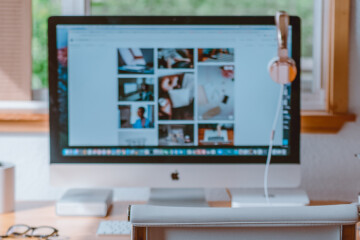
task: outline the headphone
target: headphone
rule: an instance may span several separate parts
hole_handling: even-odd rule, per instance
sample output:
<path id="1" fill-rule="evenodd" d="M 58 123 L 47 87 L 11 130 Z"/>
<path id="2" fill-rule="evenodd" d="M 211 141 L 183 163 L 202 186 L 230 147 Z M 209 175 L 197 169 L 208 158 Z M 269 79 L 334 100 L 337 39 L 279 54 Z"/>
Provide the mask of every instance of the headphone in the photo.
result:
<path id="1" fill-rule="evenodd" d="M 290 83 L 295 80 L 297 73 L 297 69 L 296 64 L 294 60 L 288 56 L 287 41 L 288 37 L 289 15 L 284 11 L 278 11 L 276 14 L 275 19 L 277 31 L 278 47 L 278 56 L 271 60 L 268 66 L 268 70 L 271 78 L 275 82 L 279 84 L 286 84 Z"/>
<path id="2" fill-rule="evenodd" d="M 275 20 L 277 32 L 278 48 L 278 56 L 273 59 L 269 62 L 268 69 L 270 76 L 274 82 L 280 84 L 280 92 L 276 111 L 271 133 L 268 152 L 266 162 L 264 176 L 264 192 L 265 198 L 267 203 L 270 204 L 269 194 L 268 189 L 268 183 L 269 165 L 270 165 L 275 133 L 276 126 L 281 112 L 283 92 L 284 90 L 284 85 L 290 83 L 294 81 L 297 74 L 297 69 L 296 64 L 294 60 L 288 56 L 287 41 L 288 37 L 289 15 L 284 11 L 278 11 L 275 16 Z"/>

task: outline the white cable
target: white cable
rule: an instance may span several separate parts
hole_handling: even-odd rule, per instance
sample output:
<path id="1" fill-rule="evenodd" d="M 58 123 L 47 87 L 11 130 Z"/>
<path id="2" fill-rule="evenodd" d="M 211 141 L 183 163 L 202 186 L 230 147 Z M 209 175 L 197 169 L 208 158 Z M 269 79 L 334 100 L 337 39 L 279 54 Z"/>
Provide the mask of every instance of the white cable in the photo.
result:
<path id="1" fill-rule="evenodd" d="M 282 104 L 283 98 L 284 84 L 281 84 L 280 87 L 280 93 L 279 95 L 277 109 L 275 115 L 274 121 L 273 123 L 271 132 L 269 145 L 267 158 L 265 167 L 264 178 L 264 193 L 267 205 L 268 204 L 270 204 L 268 189 L 268 179 L 269 167 L 271 159 L 273 144 L 275 135 L 275 131 L 276 127 L 281 111 Z"/>

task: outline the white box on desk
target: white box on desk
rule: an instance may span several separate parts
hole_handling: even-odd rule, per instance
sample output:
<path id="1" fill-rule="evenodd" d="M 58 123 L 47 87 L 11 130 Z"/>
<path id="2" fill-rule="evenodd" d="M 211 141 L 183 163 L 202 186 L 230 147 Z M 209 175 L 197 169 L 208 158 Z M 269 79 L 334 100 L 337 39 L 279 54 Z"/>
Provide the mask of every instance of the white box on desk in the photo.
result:
<path id="1" fill-rule="evenodd" d="M 61 199 L 57 201 L 56 206 L 56 211 L 57 215 L 62 216 L 93 216 L 102 217 L 106 216 L 111 205 L 113 196 L 113 191 L 108 189 L 70 189 L 63 195 Z"/>

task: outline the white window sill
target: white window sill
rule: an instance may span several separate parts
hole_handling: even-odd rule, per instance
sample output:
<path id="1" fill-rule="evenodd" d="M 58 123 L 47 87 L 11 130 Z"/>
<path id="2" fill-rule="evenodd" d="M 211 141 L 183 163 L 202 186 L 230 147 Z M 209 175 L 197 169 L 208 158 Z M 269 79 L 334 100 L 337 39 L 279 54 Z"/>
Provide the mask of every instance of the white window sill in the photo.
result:
<path id="1" fill-rule="evenodd" d="M 23 111 L 35 113 L 41 113 L 45 114 L 48 113 L 48 102 L 46 101 L 0 101 L 0 111 Z"/>

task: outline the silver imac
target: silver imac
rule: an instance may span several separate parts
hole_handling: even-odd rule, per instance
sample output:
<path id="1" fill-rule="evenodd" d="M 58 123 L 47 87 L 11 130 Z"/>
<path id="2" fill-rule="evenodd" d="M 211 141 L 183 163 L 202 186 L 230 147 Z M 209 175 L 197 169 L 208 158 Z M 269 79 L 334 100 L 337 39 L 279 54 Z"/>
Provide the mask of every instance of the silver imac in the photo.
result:
<path id="1" fill-rule="evenodd" d="M 273 17 L 140 17 L 50 17 L 49 22 L 49 53 L 51 180 L 53 184 L 71 187 L 139 187 L 162 188 L 249 188 L 259 189 L 263 187 L 264 170 L 272 121 L 276 108 L 279 86 L 271 80 L 266 66 L 277 53 L 276 29 Z M 283 100 L 282 116 L 277 126 L 269 178 L 269 188 L 297 188 L 300 184 L 299 130 L 300 126 L 299 104 L 300 94 L 299 73 L 294 83 L 286 85 Z M 300 70 L 300 19 L 291 16 L 289 30 L 289 52 Z"/>

